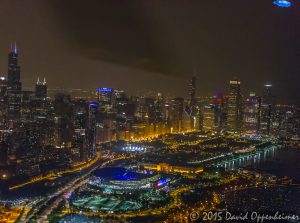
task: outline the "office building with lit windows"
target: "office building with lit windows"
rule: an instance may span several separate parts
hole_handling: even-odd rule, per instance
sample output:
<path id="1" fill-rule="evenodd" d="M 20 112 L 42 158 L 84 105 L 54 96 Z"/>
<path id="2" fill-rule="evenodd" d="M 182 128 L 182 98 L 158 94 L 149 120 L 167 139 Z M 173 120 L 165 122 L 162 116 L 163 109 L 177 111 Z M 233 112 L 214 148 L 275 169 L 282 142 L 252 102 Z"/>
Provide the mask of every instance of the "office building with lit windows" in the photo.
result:
<path id="1" fill-rule="evenodd" d="M 260 130 L 262 134 L 267 134 L 268 136 L 271 132 L 272 124 L 272 117 L 274 110 L 274 97 L 272 91 L 272 86 L 273 85 L 269 84 L 264 85 L 264 86 L 261 104 L 261 115 Z"/>
<path id="2" fill-rule="evenodd" d="M 260 97 L 256 96 L 254 92 L 251 92 L 247 98 L 246 98 L 244 106 L 243 121 L 243 127 L 244 131 L 248 133 L 257 134 L 259 130 L 260 124 L 260 108 L 261 106 Z"/>
<path id="3" fill-rule="evenodd" d="M 231 80 L 229 84 L 229 93 L 227 97 L 227 129 L 230 131 L 239 131 L 241 130 L 242 118 L 242 105 L 241 86 L 241 82 L 237 80 Z"/>

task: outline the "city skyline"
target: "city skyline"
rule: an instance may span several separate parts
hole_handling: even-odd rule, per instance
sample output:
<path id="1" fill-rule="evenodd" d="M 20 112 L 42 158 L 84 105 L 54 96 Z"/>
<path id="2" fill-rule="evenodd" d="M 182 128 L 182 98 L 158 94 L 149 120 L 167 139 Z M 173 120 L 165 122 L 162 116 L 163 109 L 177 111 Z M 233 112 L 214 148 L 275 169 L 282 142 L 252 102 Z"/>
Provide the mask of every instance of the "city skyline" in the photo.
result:
<path id="1" fill-rule="evenodd" d="M 41 76 L 43 81 L 40 81 L 40 76 L 37 77 L 37 81 L 30 86 L 22 86 L 21 81 L 22 76 L 21 73 L 19 64 L 21 60 L 19 58 L 19 50 L 16 42 L 11 42 L 9 50 L 9 54 L 13 52 L 16 57 L 17 65 L 19 70 L 17 76 L 18 74 L 18 80 L 21 84 L 22 90 L 27 90 L 34 91 L 38 85 L 47 85 L 47 90 L 49 91 L 48 95 L 52 97 L 57 93 L 62 92 L 69 94 L 73 97 L 72 90 L 81 90 L 77 94 L 81 92 L 88 91 L 85 96 L 89 95 L 90 96 L 97 92 L 98 87 L 94 89 L 90 89 L 87 91 L 87 89 L 81 89 L 79 88 L 75 89 L 69 88 L 63 89 L 65 88 L 55 87 L 50 90 L 46 81 L 46 77 Z M 230 94 L 230 87 L 224 87 L 224 90 L 215 92 L 214 95 L 205 94 L 201 95 L 196 91 L 196 87 L 193 85 L 198 85 L 197 82 L 196 73 L 195 70 L 190 80 L 186 84 L 190 87 L 185 93 L 185 95 L 178 95 L 173 94 L 173 95 L 168 92 L 163 92 L 164 96 L 171 97 L 182 97 L 187 99 L 191 103 L 194 97 L 210 97 L 215 96 L 216 98 L 218 94 Z M 130 94 L 133 96 L 135 95 L 144 96 L 154 96 L 155 94 L 159 94 L 164 91 L 159 91 L 147 90 L 141 91 L 141 89 L 136 89 L 135 93 Z M 269 80 L 268 82 L 263 85 L 261 85 L 261 89 L 255 94 L 262 95 L 264 94 L 264 90 L 266 86 L 273 88 L 273 86 Z M 248 92 L 243 88 L 240 90 L 242 96 L 246 97 L 249 93 L 254 92 L 253 90 Z M 276 103 L 280 104 L 284 103 L 278 95 L 273 95 Z M 234 80 L 239 81 L 239 85 L 243 85 L 241 82 L 236 76 L 226 82 L 236 81 Z M 6 75 L 0 77 L 9 79 L 9 71 Z M 10 62 L 10 58 L 8 64 L 8 66 Z M 274 94 L 274 88 L 272 93 Z M 123 90 L 122 88 L 118 90 Z M 292 103 L 289 104 L 293 105 Z"/>
<path id="2" fill-rule="evenodd" d="M 296 0 L 208 0 L 165 1 L 159 0 L 94 0 L 84 1 L 40 0 L 2 0 L 0 10 L 0 28 L 3 37 L 0 41 L 0 223 L 92 223 L 163 223 L 220 222 L 256 222 L 269 221 L 281 223 L 300 220 L 300 43 L 300 2 Z"/>
<path id="3" fill-rule="evenodd" d="M 93 39 L 83 39 L 82 42 L 77 42 L 78 37 L 68 25 L 68 19 L 74 19 L 78 4 L 75 0 L 73 5 L 66 9 L 70 18 L 65 18 L 59 10 L 65 8 L 64 4 L 55 9 L 56 2 L 38 1 L 32 1 L 28 3 L 9 1 L 4 1 L 1 16 L 6 17 L 12 9 L 18 14 L 18 18 L 13 18 L 6 22 L 3 18 L 0 27 L 7 32 L 0 45 L 5 53 L 11 41 L 17 41 L 20 49 L 21 65 L 23 69 L 22 81 L 25 88 L 30 88 L 38 76 L 46 76 L 50 88 L 81 88 L 91 90 L 103 85 L 118 89 L 122 89 L 134 95 L 137 91 L 152 90 L 159 92 L 174 94 L 180 92 L 177 96 L 187 95 L 182 85 L 183 82 L 188 82 L 191 75 L 197 70 L 198 95 L 213 95 L 216 91 L 225 92 L 228 86 L 224 84 L 235 76 L 242 82 L 244 94 L 254 91 L 261 95 L 263 85 L 268 82 L 273 84 L 281 102 L 299 104 L 299 89 L 297 85 L 299 69 L 296 65 L 299 58 L 299 46 L 295 41 L 299 35 L 297 28 L 299 9 L 297 1 L 288 9 L 276 7 L 271 1 L 260 2 L 259 10 L 255 1 L 248 2 L 246 6 L 241 6 L 236 0 L 227 5 L 222 3 L 216 12 L 218 16 L 208 16 L 214 14 L 202 13 L 195 14 L 188 4 L 181 8 L 192 11 L 191 16 L 196 16 L 193 21 L 187 14 L 182 14 L 182 24 L 179 29 L 189 21 L 191 25 L 185 34 L 193 48 L 197 49 L 195 53 L 182 52 L 181 42 L 170 35 L 177 31 L 172 28 L 169 34 L 158 34 L 158 36 L 164 35 L 178 45 L 178 56 L 189 55 L 188 58 L 202 63 L 183 64 L 170 58 L 176 72 L 169 72 L 170 68 L 162 69 L 153 69 L 146 66 L 135 66 L 136 63 L 125 63 L 112 57 L 96 59 L 76 49 L 86 43 L 93 43 Z M 120 42 L 114 37 L 117 32 L 125 32 L 123 41 L 118 45 L 122 49 L 123 43 L 129 44 L 125 52 L 130 60 L 132 51 L 135 59 L 135 47 L 128 39 L 135 27 L 142 32 L 144 27 L 132 26 L 127 32 L 121 30 L 117 31 L 121 24 L 130 25 L 132 21 L 125 20 L 121 23 L 116 21 L 116 26 L 109 29 L 102 35 L 111 36 L 111 42 Z M 145 9 L 146 14 L 134 15 L 134 18 L 141 19 L 141 26 L 154 27 L 149 24 L 145 23 L 143 19 L 154 19 L 153 15 L 162 15 L 168 4 L 161 6 L 161 12 L 156 10 L 161 5 L 157 2 L 138 5 L 134 2 L 125 6 L 125 10 L 130 6 L 135 10 Z M 120 4 L 104 2 L 94 5 L 107 10 L 112 15 L 119 12 L 119 17 L 128 18 L 126 10 L 121 13 Z M 173 18 L 174 13 L 183 10 L 176 7 L 180 4 L 175 2 L 173 7 L 169 7 L 169 13 L 161 18 L 162 25 L 168 25 L 167 15 Z M 191 1 L 195 8 L 200 10 L 207 9 L 209 13 L 215 8 L 214 3 L 205 3 L 203 7 Z M 0 52 L 0 72 L 5 75 L 6 55 Z M 90 16 L 85 12 L 89 7 L 84 5 L 81 10 L 83 17 L 82 23 L 90 22 Z M 214 30 L 219 29 L 223 31 L 224 39 L 217 44 Z M 99 27 L 109 25 L 111 20 L 108 14 L 103 13 L 104 23 L 99 22 Z M 220 24 L 216 23 L 220 16 L 227 16 L 230 10 L 234 10 L 233 15 Z M 192 39 L 190 31 L 197 24 L 200 31 Z M 249 25 L 249 30 L 246 29 L 237 36 L 234 36 L 245 23 Z M 100 44 L 93 44 L 95 51 L 101 50 L 101 44 L 107 41 L 100 38 Z M 203 18 L 208 19 L 209 23 L 213 25 L 211 30 L 201 22 Z M 146 39 L 152 36 L 142 36 L 137 43 L 142 47 Z M 256 41 L 248 41 L 249 32 Z M 28 31 L 26 27 L 32 29 L 41 30 L 41 32 Z M 201 46 L 203 41 L 208 43 L 209 48 Z M 256 9 L 257 19 L 250 15 Z M 227 44 L 233 50 L 223 49 Z M 126 81 L 136 83 L 129 87 Z M 191 49 L 191 45 L 185 45 L 187 50 Z M 118 53 L 118 49 L 112 48 L 113 52 Z M 151 56 L 146 49 L 144 54 Z M 177 64 L 184 68 L 176 68 Z M 75 28 L 83 29 L 79 25 Z M 89 33 L 90 26 L 85 33 Z M 197 35 L 199 41 L 194 40 Z M 32 13 L 27 13 L 29 8 Z M 172 85 L 167 84 L 172 80 Z M 102 13 L 98 13 L 100 19 Z M 98 15 L 94 18 L 98 21 Z M 97 31 L 96 36 L 101 35 Z M 74 39 L 68 38 L 74 35 Z M 85 49 L 91 49 L 88 45 Z M 264 49 L 263 53 L 258 49 Z M 165 52 L 169 55 L 169 49 Z M 61 22 L 56 21 L 61 18 Z M 211 43 L 207 38 L 211 38 Z M 112 11 L 114 7 L 116 11 Z"/>

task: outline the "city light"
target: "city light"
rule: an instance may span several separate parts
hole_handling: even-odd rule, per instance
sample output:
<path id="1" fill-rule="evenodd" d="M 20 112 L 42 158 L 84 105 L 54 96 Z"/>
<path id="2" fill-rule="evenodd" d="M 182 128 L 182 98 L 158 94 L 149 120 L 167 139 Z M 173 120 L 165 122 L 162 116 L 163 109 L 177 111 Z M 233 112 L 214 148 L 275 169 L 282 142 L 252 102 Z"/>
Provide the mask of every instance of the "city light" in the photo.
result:
<path id="1" fill-rule="evenodd" d="M 295 60 L 286 60 L 278 66 L 276 58 L 281 58 L 283 44 L 289 49 L 297 49 L 296 41 L 279 42 L 297 34 L 295 17 L 297 0 L 272 0 L 263 9 L 251 4 L 251 9 L 241 0 L 234 3 L 234 9 L 240 13 L 232 13 L 228 2 L 196 1 L 193 5 L 173 2 L 164 7 L 151 1 L 151 10 L 156 13 L 153 21 L 144 18 L 144 13 L 132 13 L 132 9 L 143 11 L 144 5 L 134 3 L 105 3 L 81 4 L 76 1 L 60 1 L 61 7 L 45 7 L 45 11 L 56 10 L 48 23 L 35 23 L 35 7 L 25 7 L 21 3 L 1 5 L 3 21 L 8 28 L 2 33 L 4 42 L 17 33 L 18 44 L 7 45 L 5 74 L 0 76 L 0 223 L 28 222 L 133 222 L 182 223 L 203 221 L 203 213 L 219 218 L 206 220 L 224 222 L 221 215 L 229 211 L 233 213 L 251 211 L 277 214 L 279 210 L 286 210 L 290 213 L 299 213 L 299 174 L 300 154 L 300 104 L 295 90 L 298 86 Z M 287 32 L 283 32 L 276 19 L 269 19 L 263 34 L 271 34 L 277 38 L 262 38 L 261 18 L 273 18 L 275 12 L 283 22 Z M 69 51 L 59 38 L 63 30 L 73 38 L 66 38 L 65 45 L 77 45 L 79 50 Z M 40 51 L 34 51 L 28 39 L 45 41 Z M 49 83 L 41 79 L 41 74 L 50 74 Z M 167 32 L 163 32 L 155 26 L 158 21 Z M 277 7 L 287 8 L 293 6 L 290 12 Z M 21 27 L 23 23 L 15 22 L 24 20 L 28 25 Z M 219 16 L 209 16 L 215 13 L 217 6 Z M 51 29 L 56 20 L 58 29 Z M 38 32 L 49 28 L 52 32 Z M 229 21 L 236 21 L 234 27 Z M 263 52 L 273 52 L 271 56 Z M 246 26 L 251 20 L 250 29 Z M 262 82 L 267 76 L 269 81 Z M 57 16 L 61 12 L 66 16 Z M 164 77 L 160 74 L 170 74 Z"/>
<path id="2" fill-rule="evenodd" d="M 97 102 L 94 102 L 90 103 L 90 106 L 94 107 L 98 107 L 99 105 L 99 103 Z"/>
<path id="3" fill-rule="evenodd" d="M 156 189 L 160 188 L 160 187 L 165 185 L 166 183 L 167 185 L 167 179 L 165 178 L 163 178 L 161 179 L 156 182 L 155 182 L 154 186 Z"/>
<path id="4" fill-rule="evenodd" d="M 145 152 L 148 150 L 146 148 L 135 146 L 125 146 L 127 147 L 123 147 L 122 150 L 128 152 Z"/>
<path id="5" fill-rule="evenodd" d="M 112 88 L 108 88 L 100 87 L 102 88 L 98 88 L 98 92 L 112 92 Z"/>

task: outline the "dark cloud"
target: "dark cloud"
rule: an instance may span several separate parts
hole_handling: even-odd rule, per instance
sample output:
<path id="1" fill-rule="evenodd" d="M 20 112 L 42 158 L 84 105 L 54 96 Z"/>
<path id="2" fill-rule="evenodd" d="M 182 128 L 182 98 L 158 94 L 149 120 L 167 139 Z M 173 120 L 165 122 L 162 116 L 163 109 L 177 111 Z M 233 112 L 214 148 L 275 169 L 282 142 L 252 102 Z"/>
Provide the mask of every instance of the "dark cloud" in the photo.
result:
<path id="1" fill-rule="evenodd" d="M 152 0 L 125 1 L 121 0 L 90 0 L 86 1 L 72 0 L 31 0 L 25 1 L 3 0 L 0 10 L 0 28 L 5 35 L 0 47 L 8 46 L 10 41 L 16 39 L 21 47 L 22 78 L 25 85 L 37 77 L 36 73 L 42 72 L 48 75 L 51 86 L 93 88 L 101 85 L 105 85 L 130 91 L 148 89 L 159 90 L 179 95 L 187 94 L 186 85 L 194 70 L 197 70 L 198 94 L 211 94 L 218 90 L 226 90 L 228 80 L 235 76 L 241 79 L 245 93 L 254 90 L 259 92 L 266 81 L 271 81 L 276 88 L 276 93 L 285 100 L 294 101 L 300 90 L 298 85 L 299 81 L 300 48 L 299 44 L 300 30 L 300 3 L 293 0 L 293 7 L 286 9 L 275 6 L 272 0 L 253 0 L 249 1 L 233 0 L 185 0 L 160 1 Z M 6 56 L 0 55 L 0 64 L 5 64 Z"/>
<path id="2" fill-rule="evenodd" d="M 73 49 L 80 54 L 87 57 L 164 73 L 178 75 L 189 75 L 195 67 L 208 74 L 235 73 L 242 76 L 250 73 L 259 73 L 266 78 L 270 78 L 277 73 L 278 66 L 289 67 L 290 55 L 296 39 L 292 32 L 296 25 L 296 9 L 282 9 L 273 6 L 272 1 L 264 0 L 242 1 L 238 0 L 190 1 L 78 1 L 51 1 L 50 4 L 58 17 L 58 23 L 63 24 L 62 29 L 67 35 Z"/>

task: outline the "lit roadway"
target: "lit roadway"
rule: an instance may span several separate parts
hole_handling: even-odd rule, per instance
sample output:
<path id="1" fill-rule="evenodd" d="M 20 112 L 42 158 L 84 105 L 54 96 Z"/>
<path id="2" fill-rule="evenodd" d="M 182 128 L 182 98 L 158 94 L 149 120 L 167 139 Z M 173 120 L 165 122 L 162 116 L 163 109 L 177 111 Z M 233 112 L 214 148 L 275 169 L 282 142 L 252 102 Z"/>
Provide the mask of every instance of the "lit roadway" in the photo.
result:
<path id="1" fill-rule="evenodd" d="M 55 173 L 51 173 L 45 176 L 41 176 L 34 178 L 27 182 L 16 185 L 9 188 L 11 190 L 17 189 L 28 185 L 31 184 L 41 181 L 45 180 L 49 180 L 57 175 L 62 175 L 74 172 L 80 171 L 87 168 L 92 166 L 93 165 L 98 161 L 99 161 L 100 157 L 100 153 L 97 153 L 96 157 L 94 159 L 87 163 L 80 165 L 77 166 L 70 169 L 58 172 L 54 174 Z"/>
<path id="2" fill-rule="evenodd" d="M 87 173 L 80 177 L 80 179 L 83 179 L 83 177 L 87 176 L 90 172 L 97 168 L 98 168 L 98 164 L 96 163 L 100 161 L 100 153 L 97 153 L 96 157 L 94 159 L 87 163 L 83 163 L 73 167 L 73 168 L 67 170 L 61 171 L 55 174 L 51 173 L 45 176 L 41 176 L 34 178 L 27 182 L 13 186 L 8 189 L 13 190 L 14 190 L 19 188 L 45 180 L 49 180 L 57 175 L 63 175 L 68 174 L 74 172 L 81 171 L 89 168 L 94 165 L 96 166 L 90 169 Z M 23 207 L 25 212 L 21 213 L 20 220 L 22 222 L 26 222 L 36 213 L 37 213 L 39 207 L 36 208 L 30 215 L 30 216 L 27 215 L 29 210 L 30 210 L 30 205 L 27 205 Z M 62 189 L 57 191 L 55 195 L 63 194 L 65 190 L 66 190 L 70 189 L 75 183 L 81 184 L 78 180 L 78 179 L 70 183 Z M 46 203 L 48 201 L 46 201 L 42 203 Z M 39 221 L 42 222 L 46 222 L 44 221 Z M 49 209 L 49 208 L 50 207 L 46 208 Z M 111 161 L 106 161 L 109 162 Z"/>
<path id="3" fill-rule="evenodd" d="M 38 218 L 37 221 L 37 223 L 41 223 L 48 222 L 48 217 L 51 213 L 59 204 L 61 202 L 68 196 L 68 194 L 73 192 L 74 190 L 88 182 L 88 179 L 84 179 L 82 180 L 76 180 L 66 185 L 66 186 L 55 193 L 55 196 L 58 196 L 41 214 Z M 90 174 L 86 174 L 82 177 L 84 178 Z"/>
<path id="4" fill-rule="evenodd" d="M 96 170 L 99 166 L 97 165 L 94 167 L 85 174 L 80 177 L 80 179 L 77 179 L 73 181 L 68 184 L 63 188 L 58 190 L 54 195 L 58 197 L 39 215 L 37 219 L 37 223 L 43 223 L 48 222 L 48 217 L 52 212 L 59 204 L 61 202 L 71 193 L 75 190 L 88 182 L 88 177 L 92 171 Z M 100 167 L 101 168 L 105 167 L 118 160 L 119 160 L 131 158 L 134 156 L 121 156 L 105 162 L 100 165 Z"/>
<path id="5" fill-rule="evenodd" d="M 49 173 L 48 175 L 44 176 L 43 175 L 41 176 L 36 177 L 26 182 L 16 185 L 12 186 L 8 189 L 13 190 L 32 184 L 40 181 L 47 180 L 48 180 L 56 176 L 57 175 L 61 175 L 70 173 L 80 171 L 89 167 L 90 167 L 100 160 L 100 153 L 97 153 L 97 155 L 94 159 L 87 163 L 84 163 L 81 165 L 74 166 L 73 168 L 55 173 Z M 153 136 L 144 138 L 132 139 L 129 141 L 137 141 L 153 139 L 159 136 L 160 135 L 157 135 Z"/>

